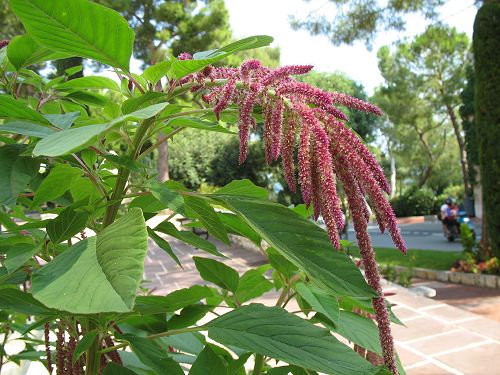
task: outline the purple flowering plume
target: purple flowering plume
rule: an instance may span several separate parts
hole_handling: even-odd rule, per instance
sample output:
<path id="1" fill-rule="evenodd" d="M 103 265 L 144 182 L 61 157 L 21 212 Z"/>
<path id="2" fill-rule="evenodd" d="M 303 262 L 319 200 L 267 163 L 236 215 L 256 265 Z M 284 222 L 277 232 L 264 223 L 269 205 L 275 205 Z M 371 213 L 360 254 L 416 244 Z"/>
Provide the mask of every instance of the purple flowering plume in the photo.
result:
<path id="1" fill-rule="evenodd" d="M 375 215 L 382 233 L 387 229 L 399 251 L 406 253 L 406 247 L 396 223 L 395 215 L 387 199 L 390 188 L 382 169 L 366 146 L 346 124 L 348 119 L 337 106 L 342 106 L 381 116 L 380 108 L 345 94 L 327 92 L 292 78 L 291 76 L 308 73 L 313 67 L 309 65 L 295 65 L 272 69 L 264 67 L 258 60 L 248 60 L 238 68 L 206 67 L 203 71 L 189 75 L 180 81 L 180 85 L 190 84 L 191 91 L 204 91 L 203 100 L 213 106 L 216 117 L 233 104 L 239 108 L 238 122 L 240 142 L 239 163 L 243 163 L 247 157 L 250 134 L 257 124 L 253 114 L 256 109 L 262 112 L 263 124 L 263 137 L 267 162 L 271 163 L 281 157 L 285 180 L 292 191 L 296 191 L 297 175 L 305 205 L 313 205 L 315 220 L 321 215 L 324 219 L 330 240 L 335 248 L 340 249 L 339 231 L 345 226 L 337 192 L 337 181 L 343 185 L 352 217 L 368 284 L 377 292 L 378 297 L 373 299 L 373 305 L 379 330 L 385 364 L 394 374 L 398 373 L 395 360 L 394 345 L 380 281 L 380 276 L 367 228 L 371 210 Z M 298 143 L 298 174 L 295 168 L 294 150 Z M 190 58 L 189 54 L 182 54 L 183 59 Z"/>

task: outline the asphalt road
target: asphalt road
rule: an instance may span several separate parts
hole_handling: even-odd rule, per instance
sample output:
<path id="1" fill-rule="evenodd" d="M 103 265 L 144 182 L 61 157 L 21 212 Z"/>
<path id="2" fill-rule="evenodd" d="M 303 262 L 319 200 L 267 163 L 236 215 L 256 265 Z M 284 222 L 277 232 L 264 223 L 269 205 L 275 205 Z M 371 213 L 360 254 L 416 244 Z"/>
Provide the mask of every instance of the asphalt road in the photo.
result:
<path id="1" fill-rule="evenodd" d="M 443 235 L 441 222 L 438 221 L 434 222 L 428 222 L 416 224 L 406 224 L 400 225 L 400 229 L 409 249 L 439 250 L 440 251 L 462 251 L 460 240 L 456 238 L 455 242 L 449 242 Z M 376 225 L 370 225 L 369 230 L 374 247 L 383 247 L 394 248 L 391 238 L 388 234 L 381 234 Z M 352 241 L 356 241 L 354 231 L 351 224 L 348 229 L 348 239 Z M 476 232 L 480 239 L 480 228 L 476 227 Z"/>

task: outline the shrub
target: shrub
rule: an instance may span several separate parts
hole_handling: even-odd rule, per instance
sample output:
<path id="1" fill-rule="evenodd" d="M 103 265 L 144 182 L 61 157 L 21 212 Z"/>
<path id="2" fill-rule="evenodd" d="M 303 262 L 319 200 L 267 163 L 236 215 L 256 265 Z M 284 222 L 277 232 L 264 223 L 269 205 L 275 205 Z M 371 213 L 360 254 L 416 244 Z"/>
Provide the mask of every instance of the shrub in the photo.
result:
<path id="1" fill-rule="evenodd" d="M 436 199 L 432 192 L 425 190 L 417 190 L 409 192 L 404 195 L 392 199 L 391 202 L 397 217 L 402 217 L 426 215 L 431 215 L 437 213 L 436 206 Z"/>

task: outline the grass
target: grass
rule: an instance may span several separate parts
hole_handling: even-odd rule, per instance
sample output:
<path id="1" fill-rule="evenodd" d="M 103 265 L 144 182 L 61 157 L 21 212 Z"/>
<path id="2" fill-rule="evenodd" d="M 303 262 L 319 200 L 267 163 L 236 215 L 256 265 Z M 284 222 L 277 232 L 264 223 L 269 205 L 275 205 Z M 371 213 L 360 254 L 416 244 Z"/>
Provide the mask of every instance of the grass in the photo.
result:
<path id="1" fill-rule="evenodd" d="M 449 270 L 454 262 L 462 256 L 462 252 L 449 252 L 430 250 L 409 249 L 406 256 L 399 252 L 399 250 L 391 248 L 375 248 L 377 263 L 385 265 L 389 264 L 410 267 L 428 268 L 438 270 Z M 349 253 L 359 258 L 359 250 L 355 247 L 349 248 Z"/>

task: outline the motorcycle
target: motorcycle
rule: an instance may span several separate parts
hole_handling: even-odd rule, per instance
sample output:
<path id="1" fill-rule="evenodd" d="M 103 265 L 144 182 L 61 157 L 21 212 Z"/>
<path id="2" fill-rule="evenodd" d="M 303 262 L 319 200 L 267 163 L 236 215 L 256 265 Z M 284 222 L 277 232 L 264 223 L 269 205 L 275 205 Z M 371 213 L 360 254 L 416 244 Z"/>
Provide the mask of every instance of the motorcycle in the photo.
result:
<path id="1" fill-rule="evenodd" d="M 443 222 L 443 231 L 444 235 L 448 240 L 449 242 L 453 242 L 456 238 L 460 237 L 460 227 L 463 223 L 467 225 L 471 231 L 474 239 L 476 238 L 475 228 L 474 224 L 468 216 L 466 211 L 458 211 L 455 217 L 457 223 L 449 223 L 447 224 Z"/>

